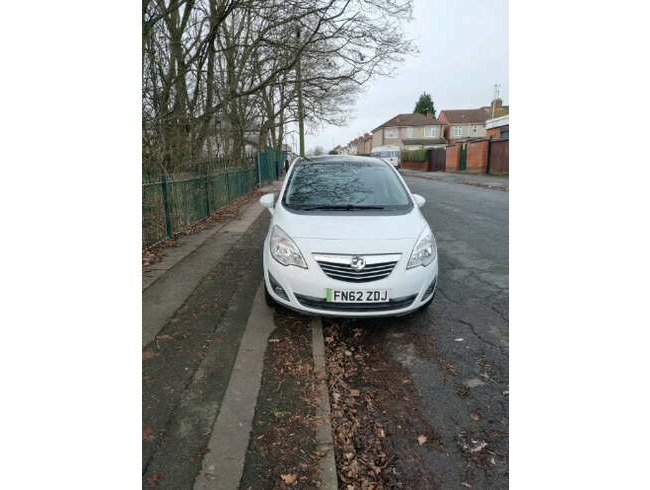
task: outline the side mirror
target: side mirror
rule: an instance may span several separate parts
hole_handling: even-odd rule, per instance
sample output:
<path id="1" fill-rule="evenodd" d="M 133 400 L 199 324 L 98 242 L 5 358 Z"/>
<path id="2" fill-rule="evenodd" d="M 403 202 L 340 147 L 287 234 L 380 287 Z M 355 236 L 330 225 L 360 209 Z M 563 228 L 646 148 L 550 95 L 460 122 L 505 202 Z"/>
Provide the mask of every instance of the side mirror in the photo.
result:
<path id="1" fill-rule="evenodd" d="M 274 193 L 267 193 L 269 194 L 264 194 L 260 199 L 259 201 L 262 206 L 268 209 L 271 214 L 273 214 L 274 210 L 275 197 Z"/>
<path id="2" fill-rule="evenodd" d="M 419 208 L 423 207 L 426 202 L 426 199 L 422 196 L 418 194 L 413 194 L 413 198 L 415 203 Z"/>

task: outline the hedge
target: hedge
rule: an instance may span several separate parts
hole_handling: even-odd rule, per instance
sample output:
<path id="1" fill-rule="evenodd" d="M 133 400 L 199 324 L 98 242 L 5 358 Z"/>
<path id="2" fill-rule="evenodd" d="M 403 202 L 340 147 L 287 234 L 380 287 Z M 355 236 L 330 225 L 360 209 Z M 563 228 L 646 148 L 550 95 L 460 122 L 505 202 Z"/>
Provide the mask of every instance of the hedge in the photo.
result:
<path id="1" fill-rule="evenodd" d="M 401 161 L 424 162 L 428 161 L 427 149 L 406 150 L 404 149 L 401 154 Z"/>

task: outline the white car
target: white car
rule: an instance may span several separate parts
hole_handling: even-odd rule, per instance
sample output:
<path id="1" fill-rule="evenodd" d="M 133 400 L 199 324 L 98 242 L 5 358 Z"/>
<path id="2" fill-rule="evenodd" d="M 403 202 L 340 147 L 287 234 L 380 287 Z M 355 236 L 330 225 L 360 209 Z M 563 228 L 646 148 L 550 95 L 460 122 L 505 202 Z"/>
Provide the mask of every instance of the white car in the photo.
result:
<path id="1" fill-rule="evenodd" d="M 373 148 L 370 155 L 373 157 L 380 158 L 385 160 L 392 165 L 398 169 L 400 165 L 400 146 L 389 145 L 387 146 L 382 146 Z"/>
<path id="2" fill-rule="evenodd" d="M 325 156 L 295 160 L 286 178 L 276 204 L 274 193 L 261 196 L 260 203 L 271 211 L 272 217 L 262 253 L 267 302 L 279 304 L 307 314 L 341 317 L 399 316 L 429 305 L 433 299 L 437 285 L 438 267 L 436 242 L 430 227 L 418 208 L 425 203 L 424 197 L 411 193 L 399 173 L 389 164 L 378 158 L 347 156 Z"/>

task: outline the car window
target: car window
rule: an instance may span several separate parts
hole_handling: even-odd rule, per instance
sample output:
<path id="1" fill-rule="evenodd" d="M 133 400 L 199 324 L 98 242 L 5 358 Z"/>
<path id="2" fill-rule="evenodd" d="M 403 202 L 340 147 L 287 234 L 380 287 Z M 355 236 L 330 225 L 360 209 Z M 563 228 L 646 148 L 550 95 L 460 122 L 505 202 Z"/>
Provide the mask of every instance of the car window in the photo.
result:
<path id="1" fill-rule="evenodd" d="M 283 198 L 284 205 L 291 209 L 301 209 L 322 206 L 344 207 L 349 206 L 370 206 L 382 209 L 397 210 L 410 208 L 411 203 L 406 190 L 394 172 L 386 163 L 376 160 L 369 160 L 364 162 L 336 161 L 312 162 L 298 162 L 290 177 Z"/>

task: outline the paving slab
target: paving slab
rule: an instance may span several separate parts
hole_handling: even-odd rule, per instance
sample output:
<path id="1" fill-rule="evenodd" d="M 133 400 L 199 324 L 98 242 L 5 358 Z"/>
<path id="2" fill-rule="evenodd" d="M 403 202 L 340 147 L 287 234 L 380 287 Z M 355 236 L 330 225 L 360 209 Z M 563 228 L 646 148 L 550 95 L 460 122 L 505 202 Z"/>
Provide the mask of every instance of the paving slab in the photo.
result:
<path id="1" fill-rule="evenodd" d="M 143 273 L 142 314 L 142 347 L 148 345 L 171 318 L 175 311 L 179 309 L 208 272 L 220 261 L 265 209 L 256 200 L 243 207 L 238 218 L 192 236 L 185 237 L 178 246 L 171 248 L 154 270 Z M 272 192 L 279 188 L 279 182 L 271 186 L 267 186 L 261 190 Z"/>

